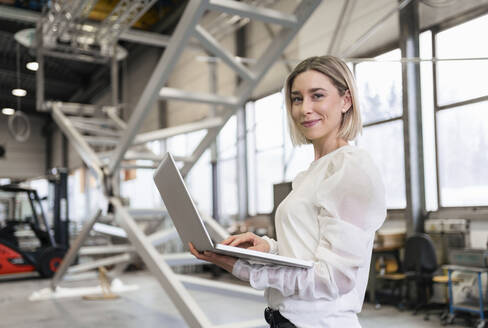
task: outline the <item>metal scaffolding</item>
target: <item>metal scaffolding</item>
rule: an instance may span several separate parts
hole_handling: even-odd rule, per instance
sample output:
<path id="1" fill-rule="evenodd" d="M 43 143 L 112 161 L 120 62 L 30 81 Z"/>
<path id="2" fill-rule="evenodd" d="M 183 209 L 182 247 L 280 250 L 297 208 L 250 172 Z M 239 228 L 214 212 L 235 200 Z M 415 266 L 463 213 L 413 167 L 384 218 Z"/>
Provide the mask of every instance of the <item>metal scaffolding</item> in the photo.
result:
<path id="1" fill-rule="evenodd" d="M 291 14 L 242 2 L 227 0 L 190 0 L 179 22 L 149 80 L 127 123 L 117 115 L 117 104 L 101 109 L 91 105 L 71 104 L 59 102 L 46 103 L 39 98 L 40 108 L 51 110 L 53 118 L 94 175 L 102 189 L 118 226 L 123 229 L 113 233 L 128 238 L 130 245 L 112 245 L 94 248 L 81 247 L 107 209 L 99 209 L 84 226 L 51 282 L 51 287 L 55 289 L 66 272 L 79 272 L 95 268 L 101 265 L 116 264 L 116 271 L 120 272 L 136 253 L 153 274 L 190 327 L 214 327 L 184 286 L 198 286 L 205 289 L 233 294 L 262 298 L 262 292 L 246 288 L 181 276 L 174 273 L 171 266 L 202 263 L 186 253 L 161 255 L 155 247 L 176 237 L 174 229 L 161 230 L 147 236 L 139 227 L 128 209 L 124 207 L 118 194 L 115 177 L 128 160 L 146 159 L 158 162 L 160 157 L 141 146 L 153 140 L 162 140 L 175 135 L 205 129 L 206 134 L 190 156 L 184 159 L 181 172 L 184 177 L 208 147 L 214 142 L 219 132 L 225 124 L 245 103 L 271 66 L 280 56 L 318 5 L 321 0 L 302 0 Z M 203 48 L 229 66 L 242 80 L 231 97 L 216 94 L 192 93 L 166 86 L 178 59 L 186 48 L 196 47 L 190 38 L 195 38 Z M 262 56 L 252 64 L 244 65 L 219 43 L 218 39 L 205 29 L 200 22 L 207 11 L 214 11 L 244 18 L 248 21 L 255 20 L 280 26 L 281 30 L 276 34 Z M 160 99 L 192 102 L 222 106 L 223 110 L 219 116 L 184 125 L 138 134 L 140 126 L 155 103 Z M 141 15 L 140 6 L 150 6 L 154 1 L 121 1 L 98 31 L 97 38 L 107 40 L 108 44 L 114 45 L 120 36 L 125 33 L 136 17 Z M 212 238 L 217 241 L 227 238 L 228 234 L 213 218 L 204 217 Z M 110 256 L 93 262 L 70 267 L 78 254 L 104 254 Z M 218 327 L 260 327 L 266 325 L 262 319 L 247 322 L 227 324 Z M 104 113 L 104 118 L 93 117 L 90 112 Z M 52 34 L 49 40 L 59 36 Z"/>

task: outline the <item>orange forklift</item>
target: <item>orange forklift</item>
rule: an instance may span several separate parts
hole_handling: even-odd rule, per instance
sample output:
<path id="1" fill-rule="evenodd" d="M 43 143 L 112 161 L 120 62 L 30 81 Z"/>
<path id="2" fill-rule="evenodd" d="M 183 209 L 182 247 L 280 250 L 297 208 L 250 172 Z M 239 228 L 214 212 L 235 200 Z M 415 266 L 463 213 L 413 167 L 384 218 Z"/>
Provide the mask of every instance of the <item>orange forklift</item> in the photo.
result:
<path id="1" fill-rule="evenodd" d="M 37 271 L 41 277 L 48 278 L 53 276 L 60 264 L 69 247 L 67 220 L 59 220 L 60 206 L 55 206 L 53 227 L 54 232 L 49 228 L 40 199 L 36 190 L 13 185 L 0 186 L 0 277 L 8 275 Z"/>

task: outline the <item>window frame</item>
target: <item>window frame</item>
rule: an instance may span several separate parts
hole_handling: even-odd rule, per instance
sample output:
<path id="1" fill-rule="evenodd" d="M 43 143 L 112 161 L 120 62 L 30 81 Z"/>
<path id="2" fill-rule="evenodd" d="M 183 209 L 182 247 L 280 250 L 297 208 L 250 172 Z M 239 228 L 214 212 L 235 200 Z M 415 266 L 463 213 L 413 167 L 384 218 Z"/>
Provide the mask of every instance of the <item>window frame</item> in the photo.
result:
<path id="1" fill-rule="evenodd" d="M 262 99 L 282 92 L 281 88 L 262 96 L 251 98 L 244 107 L 247 112 L 247 110 L 253 111 L 251 123 L 248 118 L 246 121 L 246 137 L 248 141 L 248 145 L 245 151 L 253 150 L 253 155 L 247 154 L 248 161 L 252 160 L 255 162 L 251 165 L 247 165 L 247 170 L 253 170 L 252 173 L 247 172 L 248 180 L 248 199 L 247 210 L 249 215 L 265 214 L 258 209 L 259 201 L 257 200 L 258 194 L 257 190 L 258 184 L 258 176 L 257 159 L 259 154 L 271 151 L 281 150 L 282 154 L 282 159 L 283 166 L 280 168 L 281 172 L 281 182 L 285 182 L 286 178 L 286 139 L 288 136 L 285 128 L 286 124 L 286 114 L 281 114 L 281 123 L 283 131 L 281 143 L 282 144 L 258 150 L 256 138 L 256 128 L 257 124 L 256 119 L 256 102 Z M 249 138 L 249 133 L 252 133 L 252 139 Z M 250 117 L 248 113 L 246 112 L 246 117 Z M 249 127 L 248 122 L 253 125 Z"/>
<path id="2" fill-rule="evenodd" d="M 398 48 L 397 42 L 393 42 L 388 44 L 384 47 L 379 48 L 372 52 L 370 52 L 359 57 L 369 58 L 373 58 L 394 50 Z M 402 105 L 402 114 L 398 116 L 371 122 L 362 125 L 363 129 L 388 123 L 401 120 L 404 125 L 405 121 L 404 109 Z M 402 208 L 387 208 L 387 216 L 390 217 L 402 218 L 405 217 L 406 209 L 406 205 Z M 353 61 L 353 71 L 355 78 L 357 73 L 357 65 L 364 61 Z M 406 187 L 408 182 L 405 180 L 405 204 L 407 204 L 406 195 L 407 192 Z M 403 175 L 405 178 L 405 165 L 404 167 Z M 405 159 L 405 148 L 404 150 L 404 161 Z"/>
<path id="3" fill-rule="evenodd" d="M 472 206 L 474 205 L 460 206 L 444 206 L 442 202 L 441 187 L 439 172 L 439 135 L 438 114 L 444 110 L 482 102 L 488 100 L 488 95 L 473 98 L 443 105 L 439 105 L 438 94 L 438 83 L 439 79 L 438 74 L 437 63 L 432 60 L 434 108 L 434 129 L 436 161 L 436 177 L 438 212 L 446 212 L 455 213 L 461 211 L 463 213 L 473 213 L 488 214 L 488 205 Z M 434 26 L 425 30 L 430 30 L 432 34 L 432 54 L 433 58 L 437 58 L 437 35 L 442 32 L 451 28 L 488 14 L 488 10 L 480 11 L 475 11 L 472 13 L 468 13 Z"/>

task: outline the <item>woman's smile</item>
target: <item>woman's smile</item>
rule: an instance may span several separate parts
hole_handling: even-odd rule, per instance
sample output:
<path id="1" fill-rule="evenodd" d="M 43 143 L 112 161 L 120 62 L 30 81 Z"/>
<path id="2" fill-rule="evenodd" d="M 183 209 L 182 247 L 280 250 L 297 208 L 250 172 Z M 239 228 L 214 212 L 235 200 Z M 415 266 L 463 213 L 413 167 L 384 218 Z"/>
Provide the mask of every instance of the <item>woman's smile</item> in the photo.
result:
<path id="1" fill-rule="evenodd" d="M 301 122 L 301 124 L 303 127 L 308 128 L 315 126 L 320 120 L 321 122 L 321 119 L 317 119 L 313 120 L 309 120 Z"/>

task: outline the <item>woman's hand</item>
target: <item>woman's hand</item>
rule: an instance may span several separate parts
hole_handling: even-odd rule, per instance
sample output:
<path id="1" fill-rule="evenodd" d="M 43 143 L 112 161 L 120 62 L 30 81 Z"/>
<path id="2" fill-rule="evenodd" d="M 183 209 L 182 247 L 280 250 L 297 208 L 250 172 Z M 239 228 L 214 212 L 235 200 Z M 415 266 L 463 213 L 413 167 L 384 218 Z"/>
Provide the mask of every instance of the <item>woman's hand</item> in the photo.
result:
<path id="1" fill-rule="evenodd" d="M 238 258 L 218 254 L 208 251 L 201 253 L 197 250 L 195 248 L 192 243 L 189 243 L 190 252 L 197 258 L 201 260 L 210 262 L 214 264 L 231 273 L 232 273 L 234 265 Z"/>
<path id="2" fill-rule="evenodd" d="M 221 242 L 221 244 L 238 247 L 244 248 L 257 251 L 265 252 L 269 252 L 270 247 L 267 241 L 251 232 L 241 234 L 237 235 L 233 235 Z"/>

